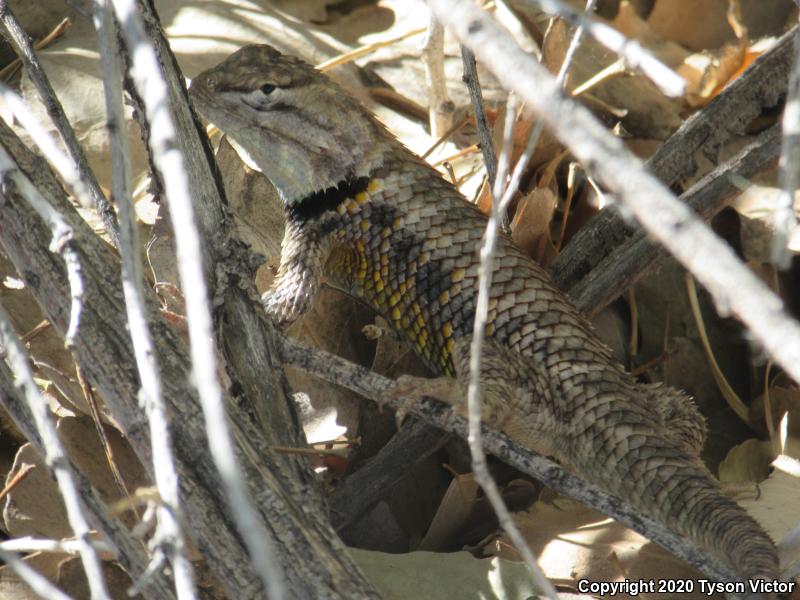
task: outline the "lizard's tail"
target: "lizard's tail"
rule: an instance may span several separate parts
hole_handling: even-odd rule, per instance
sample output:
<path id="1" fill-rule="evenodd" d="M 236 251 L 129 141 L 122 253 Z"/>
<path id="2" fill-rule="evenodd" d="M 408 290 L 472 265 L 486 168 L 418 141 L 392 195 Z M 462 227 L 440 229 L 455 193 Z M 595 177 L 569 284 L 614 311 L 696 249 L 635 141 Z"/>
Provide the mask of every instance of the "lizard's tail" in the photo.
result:
<path id="1" fill-rule="evenodd" d="M 636 431 L 633 425 L 626 436 L 617 438 L 607 451 L 608 457 L 597 457 L 597 453 L 582 465 L 575 465 L 583 476 L 629 502 L 645 513 L 693 541 L 731 569 L 745 585 L 745 597 L 764 598 L 770 595 L 759 593 L 751 596 L 748 580 L 764 579 L 771 581 L 777 578 L 778 560 L 774 544 L 761 527 L 737 504 L 722 493 L 717 482 L 703 464 L 670 440 Z M 605 472 L 601 474 L 597 468 L 607 458 Z"/>

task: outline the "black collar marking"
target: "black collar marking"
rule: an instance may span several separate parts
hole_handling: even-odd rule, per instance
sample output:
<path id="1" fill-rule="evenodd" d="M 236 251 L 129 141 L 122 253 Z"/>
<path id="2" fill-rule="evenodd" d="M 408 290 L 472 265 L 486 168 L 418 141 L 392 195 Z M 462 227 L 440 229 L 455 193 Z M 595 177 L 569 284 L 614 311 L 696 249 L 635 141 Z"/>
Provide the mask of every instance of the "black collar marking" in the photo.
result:
<path id="1" fill-rule="evenodd" d="M 289 220 L 296 223 L 302 223 L 319 217 L 329 211 L 335 211 L 340 204 L 349 198 L 354 198 L 358 193 L 365 192 L 370 181 L 369 176 L 355 178 L 351 177 L 342 181 L 335 187 L 330 187 L 324 190 L 315 192 L 299 201 L 287 206 Z"/>

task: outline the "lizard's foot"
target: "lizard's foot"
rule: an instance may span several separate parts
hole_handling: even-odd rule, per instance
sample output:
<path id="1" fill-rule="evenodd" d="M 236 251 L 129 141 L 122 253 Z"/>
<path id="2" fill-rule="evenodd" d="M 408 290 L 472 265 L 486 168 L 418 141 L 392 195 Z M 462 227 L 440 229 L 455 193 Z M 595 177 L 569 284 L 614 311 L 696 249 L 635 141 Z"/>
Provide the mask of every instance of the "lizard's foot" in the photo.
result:
<path id="1" fill-rule="evenodd" d="M 374 341 L 386 336 L 396 342 L 402 342 L 405 340 L 398 333 L 391 329 L 385 321 L 378 317 L 375 322 L 377 323 L 365 325 L 361 330 L 362 334 L 369 340 Z"/>
<path id="2" fill-rule="evenodd" d="M 434 398 L 456 408 L 464 405 L 465 392 L 456 380 L 448 377 L 432 378 L 427 378 L 405 375 L 398 378 L 394 385 L 383 394 L 382 403 L 388 401 L 401 401 L 396 413 L 396 420 L 399 428 L 403 422 L 413 406 L 426 397 Z"/>

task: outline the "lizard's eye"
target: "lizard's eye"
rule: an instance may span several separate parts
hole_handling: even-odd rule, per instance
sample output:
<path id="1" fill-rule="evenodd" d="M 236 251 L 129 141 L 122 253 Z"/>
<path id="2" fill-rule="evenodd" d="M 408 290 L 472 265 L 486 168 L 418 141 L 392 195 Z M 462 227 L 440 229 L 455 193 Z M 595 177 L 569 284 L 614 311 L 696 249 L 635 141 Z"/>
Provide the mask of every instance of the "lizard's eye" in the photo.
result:
<path id="1" fill-rule="evenodd" d="M 262 85 L 259 89 L 264 95 L 268 95 L 272 93 L 276 88 L 276 86 L 272 84 L 266 84 Z"/>

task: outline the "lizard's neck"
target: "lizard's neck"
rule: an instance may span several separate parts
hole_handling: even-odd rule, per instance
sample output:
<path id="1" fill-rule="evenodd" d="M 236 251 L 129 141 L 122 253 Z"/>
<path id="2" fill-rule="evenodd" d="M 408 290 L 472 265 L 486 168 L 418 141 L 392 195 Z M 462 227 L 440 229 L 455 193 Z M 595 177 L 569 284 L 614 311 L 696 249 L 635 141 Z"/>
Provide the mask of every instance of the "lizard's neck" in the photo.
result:
<path id="1" fill-rule="evenodd" d="M 289 221 L 293 223 L 302 223 L 316 219 L 327 212 L 336 210 L 340 204 L 346 200 L 366 191 L 370 181 L 370 177 L 366 176 L 347 178 L 339 182 L 338 185 L 314 192 L 294 202 L 286 203 L 286 212 Z"/>

